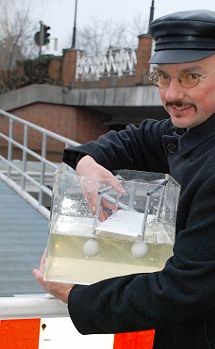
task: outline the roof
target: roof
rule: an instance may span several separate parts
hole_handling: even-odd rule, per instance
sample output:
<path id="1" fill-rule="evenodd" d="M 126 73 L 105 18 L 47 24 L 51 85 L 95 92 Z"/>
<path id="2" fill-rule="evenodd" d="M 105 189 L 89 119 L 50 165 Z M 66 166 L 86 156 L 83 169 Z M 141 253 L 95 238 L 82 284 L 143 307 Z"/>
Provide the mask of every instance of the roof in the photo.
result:
<path id="1" fill-rule="evenodd" d="M 26 294 L 45 293 L 35 280 L 32 274 L 32 269 L 38 266 L 40 258 L 44 249 L 46 246 L 48 235 L 48 221 L 36 210 L 4 182 L 0 180 L 0 259 L 0 296 L 10 296 L 22 294 Z"/>

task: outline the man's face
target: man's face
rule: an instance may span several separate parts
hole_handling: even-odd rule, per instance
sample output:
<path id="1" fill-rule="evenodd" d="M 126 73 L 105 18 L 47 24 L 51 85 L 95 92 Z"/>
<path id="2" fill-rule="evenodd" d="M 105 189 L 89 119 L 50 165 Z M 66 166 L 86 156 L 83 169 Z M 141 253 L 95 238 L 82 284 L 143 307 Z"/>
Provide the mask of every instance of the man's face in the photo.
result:
<path id="1" fill-rule="evenodd" d="M 174 125 L 180 128 L 189 128 L 194 127 L 202 123 L 210 117 L 215 111 L 215 72 L 199 80 L 199 84 L 194 87 L 190 88 L 182 86 L 179 81 L 181 74 L 187 74 L 194 79 L 209 73 L 215 71 L 215 54 L 205 59 L 193 62 L 178 64 L 161 64 L 157 66 L 158 71 L 161 76 L 165 78 L 171 77 L 170 85 L 167 87 L 159 89 L 161 100 L 165 109 L 169 114 Z"/>

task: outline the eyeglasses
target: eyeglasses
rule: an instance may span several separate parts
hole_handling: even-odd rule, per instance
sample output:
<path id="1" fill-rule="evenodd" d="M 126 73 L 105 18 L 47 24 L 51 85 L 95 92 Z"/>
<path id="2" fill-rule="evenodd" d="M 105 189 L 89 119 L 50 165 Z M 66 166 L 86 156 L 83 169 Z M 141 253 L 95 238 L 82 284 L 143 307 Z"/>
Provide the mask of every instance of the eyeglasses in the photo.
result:
<path id="1" fill-rule="evenodd" d="M 215 73 L 215 70 L 204 75 L 200 75 L 196 73 L 190 72 L 183 72 L 177 77 L 178 81 L 182 87 L 187 88 L 192 88 L 198 85 L 201 79 L 205 78 L 210 75 L 214 73 Z M 151 80 L 153 84 L 160 88 L 160 89 L 167 88 L 169 87 L 171 80 L 174 77 L 169 76 L 167 73 L 160 71 L 155 71 L 149 76 L 149 80 Z"/>

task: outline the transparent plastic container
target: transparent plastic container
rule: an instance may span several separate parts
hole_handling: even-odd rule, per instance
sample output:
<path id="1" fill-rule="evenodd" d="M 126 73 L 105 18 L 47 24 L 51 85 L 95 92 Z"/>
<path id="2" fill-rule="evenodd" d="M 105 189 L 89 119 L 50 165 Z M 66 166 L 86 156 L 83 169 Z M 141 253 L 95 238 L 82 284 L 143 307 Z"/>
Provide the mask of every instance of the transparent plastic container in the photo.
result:
<path id="1" fill-rule="evenodd" d="M 128 274 L 153 272 L 161 270 L 164 266 L 168 258 L 172 256 L 175 237 L 175 225 L 180 186 L 171 176 L 163 174 L 126 170 L 118 171 L 116 175 L 123 189 L 121 193 L 117 192 L 112 186 L 112 181 L 99 180 L 92 178 L 78 177 L 74 171 L 65 164 L 61 164 L 55 175 L 50 223 L 50 232 L 48 242 L 48 253 L 44 276 L 47 281 L 68 282 L 83 284 L 89 284 L 104 279 Z"/>

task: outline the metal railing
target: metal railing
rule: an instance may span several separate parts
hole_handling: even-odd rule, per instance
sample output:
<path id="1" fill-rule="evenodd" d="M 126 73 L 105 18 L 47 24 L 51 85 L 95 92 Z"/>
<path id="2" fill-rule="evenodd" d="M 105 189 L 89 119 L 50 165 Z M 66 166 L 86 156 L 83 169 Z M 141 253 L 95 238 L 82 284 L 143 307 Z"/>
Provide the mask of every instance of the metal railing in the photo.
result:
<path id="1" fill-rule="evenodd" d="M 0 178 L 4 181 L 26 200 L 46 218 L 49 219 L 49 211 L 44 204 L 44 196 L 49 197 L 51 200 L 52 192 L 47 182 L 50 183 L 59 164 L 47 159 L 47 148 L 48 140 L 51 139 L 61 143 L 65 147 L 78 145 L 78 143 L 39 126 L 0 109 L 0 141 L 5 143 L 4 145 L 0 144 Z M 40 150 L 40 154 L 34 150 L 30 148 L 29 143 L 30 143 L 29 138 L 30 130 L 34 130 L 34 132 L 42 138 Z M 14 148 L 18 149 L 21 153 L 21 159 L 18 160 L 14 158 L 13 153 Z M 23 135 L 21 140 L 17 140 L 17 136 L 15 128 L 19 127 L 19 135 Z M 2 155 L 3 146 L 7 151 L 7 155 Z M 29 155 L 34 161 L 28 162 Z M 32 170 L 33 164 L 36 169 Z M 31 168 L 29 171 L 29 164 Z"/>
<path id="2" fill-rule="evenodd" d="M 88 56 L 85 52 L 78 52 L 77 56 L 76 69 L 76 80 L 96 80 L 107 77 L 114 76 L 120 77 L 125 76 L 132 75 L 135 73 L 137 61 L 136 50 L 129 48 L 125 48 L 121 49 L 111 49 L 106 52 L 95 57 Z"/>

